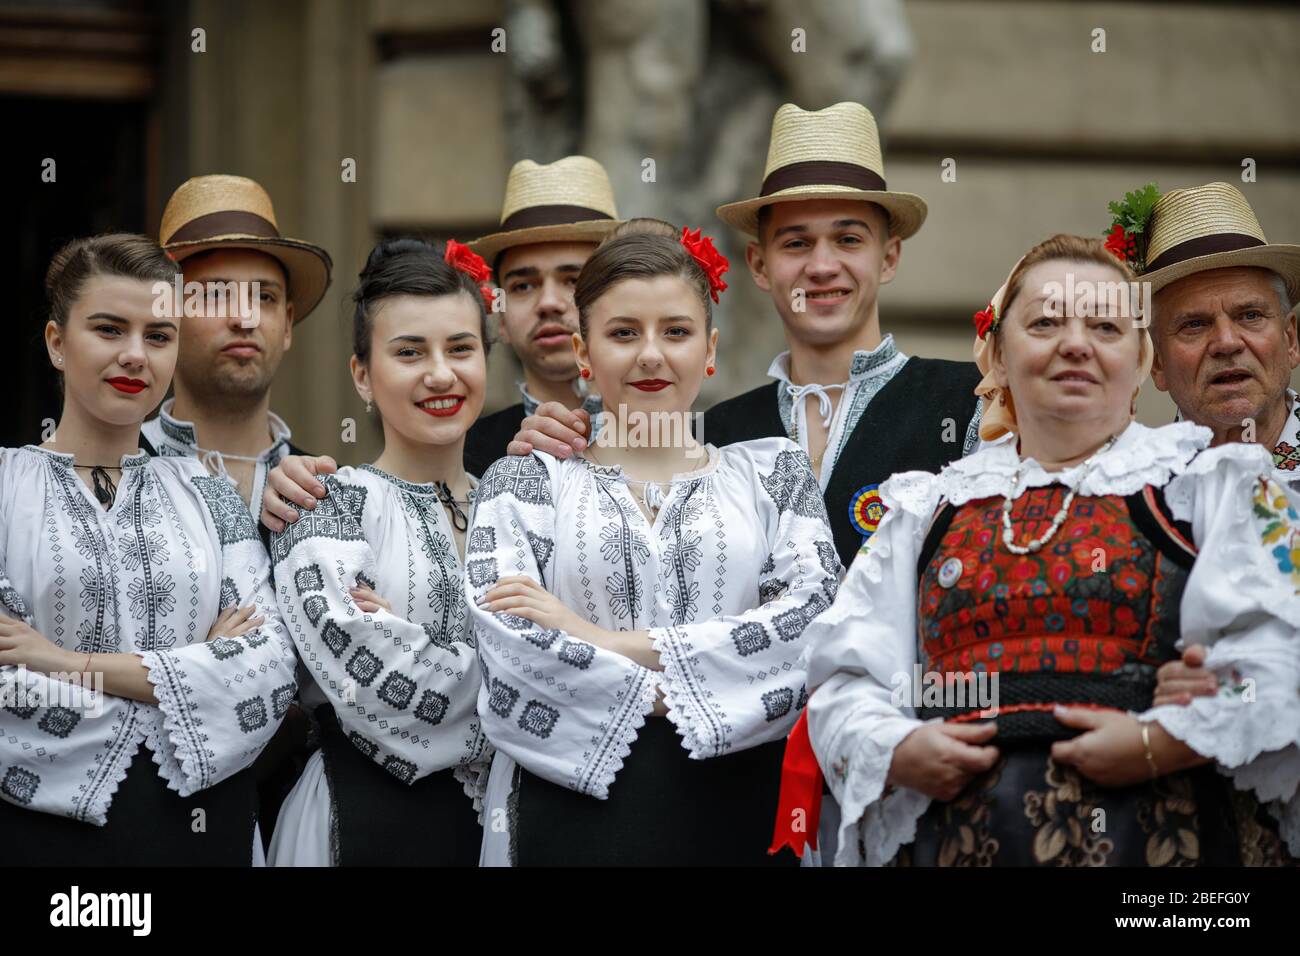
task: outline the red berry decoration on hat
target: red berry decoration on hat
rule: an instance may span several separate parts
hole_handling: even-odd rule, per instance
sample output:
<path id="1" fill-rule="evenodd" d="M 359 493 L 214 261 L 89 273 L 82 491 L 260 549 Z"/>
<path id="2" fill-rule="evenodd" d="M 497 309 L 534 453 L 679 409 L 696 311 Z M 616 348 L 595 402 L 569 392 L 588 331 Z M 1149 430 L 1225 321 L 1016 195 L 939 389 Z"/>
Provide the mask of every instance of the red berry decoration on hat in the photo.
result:
<path id="1" fill-rule="evenodd" d="M 1145 271 L 1146 230 L 1154 208 L 1161 196 L 1154 181 L 1136 191 L 1127 193 L 1122 202 L 1112 202 L 1107 205 L 1113 217 L 1111 226 L 1106 234 L 1105 248 L 1122 261 L 1127 263 L 1139 273 Z"/>

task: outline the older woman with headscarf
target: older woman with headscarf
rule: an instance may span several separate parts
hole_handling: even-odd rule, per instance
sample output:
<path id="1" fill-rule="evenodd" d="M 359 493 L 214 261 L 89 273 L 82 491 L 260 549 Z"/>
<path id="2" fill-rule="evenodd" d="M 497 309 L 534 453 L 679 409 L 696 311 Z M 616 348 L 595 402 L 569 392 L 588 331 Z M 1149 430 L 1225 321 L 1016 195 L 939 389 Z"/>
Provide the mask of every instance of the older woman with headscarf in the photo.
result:
<path id="1" fill-rule="evenodd" d="M 1297 651 L 1300 520 L 1270 478 L 1271 458 L 1258 446 L 1235 444 L 1210 449 L 1211 431 L 1186 421 L 1151 430 L 1132 420 L 1137 392 L 1152 363 L 1152 342 L 1132 306 L 1131 273 L 1097 241 L 1060 234 L 1024 255 L 977 323 L 985 447 L 937 473 L 899 473 L 881 487 L 885 516 L 853 564 L 834 605 L 810 626 L 807 738 L 842 810 L 836 864 L 985 865 L 1182 865 L 1280 862 L 1287 858 L 1274 821 L 1260 803 L 1293 793 L 1300 771 L 1295 742 L 1300 721 L 1300 655 Z M 1151 707 L 1158 666 L 1176 657 L 1183 642 L 1206 642 L 1221 691 L 1184 707 Z"/>

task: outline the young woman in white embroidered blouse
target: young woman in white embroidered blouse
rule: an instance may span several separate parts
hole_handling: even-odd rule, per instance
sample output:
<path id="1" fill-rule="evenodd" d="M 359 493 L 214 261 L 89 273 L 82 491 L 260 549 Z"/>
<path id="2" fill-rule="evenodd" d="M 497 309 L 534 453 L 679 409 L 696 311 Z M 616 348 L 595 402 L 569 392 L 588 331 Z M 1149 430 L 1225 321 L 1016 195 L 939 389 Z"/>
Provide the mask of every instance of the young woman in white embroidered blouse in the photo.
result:
<path id="1" fill-rule="evenodd" d="M 352 377 L 359 397 L 379 410 L 385 449 L 373 464 L 336 469 L 329 458 L 286 458 L 268 478 L 268 488 L 287 491 L 296 508 L 268 490 L 264 520 L 274 530 L 271 547 L 280 604 L 311 682 L 304 681 L 304 699 L 321 725 L 321 744 L 281 810 L 268 859 L 272 865 L 476 865 L 481 841 L 477 798 L 489 750 L 475 711 L 480 675 L 464 599 L 462 557 L 475 479 L 463 470 L 463 438 L 483 408 L 488 340 L 482 291 L 487 265 L 456 242 L 444 250 L 414 238 L 385 241 L 372 251 L 354 298 Z M 315 485 L 320 474 L 319 501 L 303 485 Z"/>
<path id="2" fill-rule="evenodd" d="M 269 585 L 269 565 L 252 519 L 234 488 L 189 458 L 151 459 L 139 450 L 140 424 L 167 392 L 177 356 L 178 323 L 152 311 L 171 288 L 177 265 L 143 236 L 109 235 L 71 242 L 54 257 L 46 280 L 51 309 L 44 337 L 52 364 L 63 375 L 64 403 L 56 432 L 44 445 L 0 450 L 0 749 L 0 839 L 7 864 L 243 864 L 260 862 L 255 786 L 249 767 L 273 734 L 295 693 L 294 658 Z M 203 810 L 205 828 L 194 828 L 196 811 Z"/>
<path id="3" fill-rule="evenodd" d="M 582 458 L 561 461 L 542 453 L 496 461 L 481 482 L 466 554 L 467 584 L 484 677 L 478 710 L 496 750 L 487 790 L 484 865 L 611 864 L 784 864 L 766 853 L 786 733 L 804 702 L 802 630 L 834 597 L 840 569 L 819 490 L 805 454 L 785 438 L 716 447 L 698 444 L 687 423 L 704 376 L 712 373 L 717 337 L 709 308 L 725 264 L 698 235 L 681 238 L 665 223 L 632 222 L 606 241 L 585 265 L 575 288 L 582 332 L 573 340 L 581 374 L 592 378 L 608 413 L 597 441 Z M 676 441 L 637 440 L 654 422 L 675 429 Z"/>
<path id="4" fill-rule="evenodd" d="M 1300 781 L 1300 576 L 1290 559 L 1300 541 L 1300 525 L 1282 490 L 1270 480 L 1271 457 L 1257 445 L 1231 444 L 1209 449 L 1210 430 L 1186 422 L 1150 429 L 1132 421 L 1133 401 L 1153 358 L 1150 339 L 1104 291 L 1133 276 L 1096 241 L 1058 235 L 1030 251 L 977 320 L 985 409 L 980 437 L 1000 441 L 934 475 L 915 471 L 895 476 L 881 488 L 888 512 L 851 567 L 835 605 L 810 626 L 808 737 L 842 812 L 837 864 L 986 865 L 1237 865 L 1287 862 L 1278 824 Z M 1218 676 L 1218 692 L 1184 706 L 1152 706 L 1158 666 L 1177 658 L 1182 642 L 1208 644 L 1206 667 Z M 951 677 L 961 677 L 963 695 L 942 692 Z M 1300 832 L 1291 813 L 1291 851 L 1300 850 Z M 1094 297 L 1063 303 L 1065 288 Z"/>

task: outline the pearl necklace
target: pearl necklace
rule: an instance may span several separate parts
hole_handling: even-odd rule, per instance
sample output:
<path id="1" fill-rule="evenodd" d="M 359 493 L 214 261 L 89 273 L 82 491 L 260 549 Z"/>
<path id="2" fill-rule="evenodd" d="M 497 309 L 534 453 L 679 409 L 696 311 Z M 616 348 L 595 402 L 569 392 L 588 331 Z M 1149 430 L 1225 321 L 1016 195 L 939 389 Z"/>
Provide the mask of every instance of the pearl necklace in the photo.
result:
<path id="1" fill-rule="evenodd" d="M 1040 538 L 1032 539 L 1025 545 L 1018 545 L 1013 540 L 1013 531 L 1011 523 L 1011 513 L 1016 493 L 1025 465 L 1023 459 L 1018 465 L 1011 479 L 1011 487 L 1004 497 L 1002 509 L 1002 541 L 1009 552 L 1018 555 L 1025 555 L 1037 552 L 1051 540 L 1063 524 L 1075 497 L 1095 461 L 1113 446 L 1119 436 L 1112 436 L 1096 452 L 1083 462 L 1079 479 L 1069 490 L 1062 506 L 1054 516 L 1048 531 Z"/>

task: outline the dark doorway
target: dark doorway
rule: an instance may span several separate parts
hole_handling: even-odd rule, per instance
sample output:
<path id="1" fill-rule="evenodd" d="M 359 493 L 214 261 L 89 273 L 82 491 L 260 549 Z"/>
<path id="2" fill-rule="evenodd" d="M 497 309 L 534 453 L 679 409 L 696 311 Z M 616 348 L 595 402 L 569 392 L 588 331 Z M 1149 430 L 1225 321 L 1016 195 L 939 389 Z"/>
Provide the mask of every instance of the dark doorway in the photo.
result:
<path id="1" fill-rule="evenodd" d="M 60 400 L 56 375 L 44 347 L 43 332 L 47 318 L 44 291 L 44 274 L 53 253 L 70 238 L 111 231 L 152 232 L 146 223 L 146 150 L 148 113 L 146 103 L 0 97 L 0 129 L 8 130 L 11 141 L 0 153 L 0 176 L 7 192 L 4 229 L 0 230 L 0 261 L 11 264 L 10 357 L 9 366 L 14 372 L 5 415 L 0 416 L 0 445 L 8 447 L 42 441 L 43 420 L 59 418 Z M 54 182 L 42 181 L 45 159 L 54 159 Z"/>

